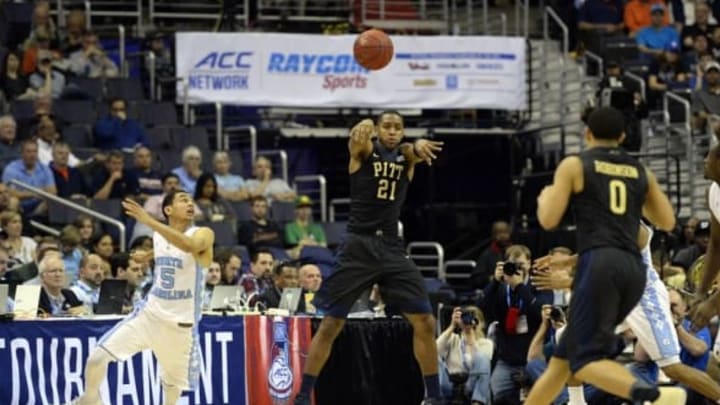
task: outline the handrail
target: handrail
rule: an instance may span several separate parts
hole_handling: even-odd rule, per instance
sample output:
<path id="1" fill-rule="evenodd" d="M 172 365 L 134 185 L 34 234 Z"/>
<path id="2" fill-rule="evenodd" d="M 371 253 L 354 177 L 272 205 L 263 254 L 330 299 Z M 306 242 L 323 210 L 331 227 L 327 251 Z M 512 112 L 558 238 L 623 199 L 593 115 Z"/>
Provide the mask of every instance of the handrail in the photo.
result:
<path id="1" fill-rule="evenodd" d="M 34 220 L 30 220 L 29 222 L 31 226 L 44 232 L 53 236 L 58 237 L 60 236 L 61 232 L 51 227 L 41 223 Z"/>
<path id="2" fill-rule="evenodd" d="M 40 189 L 19 181 L 15 179 L 11 179 L 8 183 L 25 189 L 57 203 L 80 212 L 101 221 L 117 227 L 119 231 L 119 248 L 120 252 L 124 252 L 126 249 L 126 227 L 122 222 L 118 220 L 92 210 L 69 200 L 57 196 Z"/>
<path id="3" fill-rule="evenodd" d="M 445 255 L 443 247 L 440 243 L 427 241 L 418 241 L 409 243 L 406 249 L 407 254 L 411 260 L 415 259 L 426 260 L 437 260 L 437 267 L 434 266 L 416 265 L 420 270 L 427 269 L 427 270 L 434 269 L 437 271 L 437 278 L 444 282 L 446 281 L 444 264 L 445 262 Z M 418 248 L 422 250 L 427 249 L 434 249 L 435 257 L 429 254 L 419 253 L 413 254 L 413 248 Z"/>
<path id="4" fill-rule="evenodd" d="M 500 13 L 501 29 L 501 35 L 504 36 L 502 37 L 507 36 L 507 17 L 506 13 L 502 12 L 504 13 Z"/>
<path id="5" fill-rule="evenodd" d="M 118 33 L 118 40 L 120 69 L 121 77 L 127 78 L 129 74 L 126 64 L 126 34 L 124 25 L 117 25 Z"/>
<path id="6" fill-rule="evenodd" d="M 188 78 L 181 78 L 183 85 L 183 124 L 187 126 L 191 125 L 190 124 L 190 118 L 189 95 L 189 87 Z"/>
<path id="7" fill-rule="evenodd" d="M 158 100 L 157 99 L 156 88 L 156 57 L 153 51 L 147 51 L 147 58 L 149 74 L 150 94 L 150 99 L 154 101 Z"/>
<path id="8" fill-rule="evenodd" d="M 216 150 L 222 150 L 222 146 L 223 138 L 222 134 L 223 116 L 223 105 L 219 102 L 214 103 L 216 114 Z"/>
<path id="9" fill-rule="evenodd" d="M 162 88 L 162 84 L 165 83 L 175 82 L 177 90 L 177 82 L 184 82 L 184 78 L 180 77 L 160 77 L 156 79 L 156 91 L 155 93 L 156 97 L 156 101 L 161 101 L 163 98 Z"/>
<path id="10" fill-rule="evenodd" d="M 329 216 L 328 218 L 329 222 L 335 222 L 336 218 L 335 217 L 335 206 L 338 205 L 348 205 L 352 202 L 350 198 L 334 198 L 329 201 Z"/>
<path id="11" fill-rule="evenodd" d="M 628 154 L 636 158 L 660 158 L 671 159 L 674 161 L 675 171 L 675 196 L 677 203 L 675 210 L 676 213 L 679 213 L 682 207 L 681 192 L 681 184 L 680 173 L 681 165 L 680 160 L 681 154 L 659 153 L 651 153 L 631 152 Z M 669 177 L 669 172 L 668 174 L 668 189 L 670 184 Z"/>
<path id="12" fill-rule="evenodd" d="M 604 63 L 603 58 L 596 54 L 590 51 L 585 50 L 584 54 L 583 63 L 583 68 L 586 76 L 590 76 L 587 73 L 588 69 L 588 65 L 587 63 L 588 59 L 595 61 L 598 67 L 598 74 L 601 78 L 603 75 L 603 71 Z"/>
<path id="13" fill-rule="evenodd" d="M 92 26 L 91 20 L 92 14 L 90 1 L 86 0 L 85 2 L 84 0 L 84 6 L 86 18 L 86 25 L 85 29 L 90 30 Z"/>
<path id="14" fill-rule="evenodd" d="M 638 83 L 638 84 L 640 88 L 641 96 L 643 100 L 646 100 L 646 85 L 645 80 L 641 77 L 632 72 L 625 72 L 624 75 L 625 76 L 630 79 Z"/>
<path id="15" fill-rule="evenodd" d="M 270 156 L 277 155 L 280 157 L 281 165 L 281 172 L 283 180 L 288 184 L 288 173 L 287 154 L 285 150 L 263 150 L 256 153 L 259 155 L 266 156 Z"/>
<path id="16" fill-rule="evenodd" d="M 519 0 L 514 3 L 516 4 L 515 11 L 515 24 L 516 28 L 515 32 L 516 36 L 520 36 L 522 33 L 525 38 L 528 38 L 529 28 L 529 0 Z M 523 21 L 522 26 L 523 30 L 521 31 L 520 10 L 522 5 L 523 12 Z"/>
<path id="17" fill-rule="evenodd" d="M 569 53 L 569 31 L 567 26 L 562 20 L 556 12 L 550 7 L 546 6 L 544 15 L 543 16 L 543 37 L 546 41 L 550 39 L 549 34 L 549 21 L 548 17 L 552 17 L 552 18 L 558 25 L 561 29 L 563 33 L 562 48 L 563 54 L 562 63 L 565 64 L 565 59 Z"/>
<path id="18" fill-rule="evenodd" d="M 229 150 L 230 148 L 229 142 L 230 135 L 239 132 L 244 131 L 248 131 L 250 135 L 250 142 L 251 162 L 255 161 L 257 154 L 257 128 L 253 125 L 240 125 L 236 126 L 227 127 L 224 129 L 223 142 L 223 148 L 219 150 Z"/>
<path id="19" fill-rule="evenodd" d="M 297 182 L 312 182 L 316 181 L 319 185 L 320 200 L 321 220 L 322 222 L 326 222 L 327 218 L 327 181 L 324 175 L 304 175 L 300 176 L 296 176 L 294 179 L 294 188 L 297 193 L 298 189 Z"/>
<path id="20" fill-rule="evenodd" d="M 671 127 L 669 108 L 670 101 L 679 103 L 684 107 L 685 118 L 683 125 L 686 147 L 686 159 L 690 174 L 689 178 L 690 202 L 691 215 L 694 205 L 694 192 L 696 181 L 695 176 L 692 175 L 692 171 L 695 166 L 695 155 L 693 145 L 692 129 L 690 121 L 691 113 L 691 106 L 689 101 L 682 97 L 669 91 L 663 92 L 663 116 L 666 127 Z M 670 137 L 666 136 L 666 143 L 669 142 Z"/>

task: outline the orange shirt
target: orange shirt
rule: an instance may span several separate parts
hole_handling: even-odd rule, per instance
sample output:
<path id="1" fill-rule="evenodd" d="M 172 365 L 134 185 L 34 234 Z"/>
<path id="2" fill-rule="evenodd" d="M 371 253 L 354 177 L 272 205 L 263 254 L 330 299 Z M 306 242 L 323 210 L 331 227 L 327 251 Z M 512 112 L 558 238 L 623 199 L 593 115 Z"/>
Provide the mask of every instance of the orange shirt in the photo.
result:
<path id="1" fill-rule="evenodd" d="M 664 20 L 664 24 L 667 25 L 670 23 L 670 11 L 666 3 L 662 0 L 650 0 L 646 1 L 636 0 L 632 0 L 625 5 L 624 16 L 624 23 L 630 33 L 634 33 L 640 29 L 644 28 L 651 25 L 651 16 L 650 9 L 655 4 L 660 4 L 665 7 Z"/>

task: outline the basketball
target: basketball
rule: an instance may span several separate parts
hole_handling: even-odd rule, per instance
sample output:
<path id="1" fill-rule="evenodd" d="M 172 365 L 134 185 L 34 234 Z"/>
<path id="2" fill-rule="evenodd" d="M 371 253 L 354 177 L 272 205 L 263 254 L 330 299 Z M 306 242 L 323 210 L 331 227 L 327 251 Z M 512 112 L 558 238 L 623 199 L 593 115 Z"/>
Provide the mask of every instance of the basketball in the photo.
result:
<path id="1" fill-rule="evenodd" d="M 376 29 L 370 29 L 360 34 L 357 38 L 354 44 L 354 56 L 358 64 L 370 70 L 378 70 L 387 66 L 392 59 L 394 51 L 393 43 L 388 35 L 383 31 Z"/>

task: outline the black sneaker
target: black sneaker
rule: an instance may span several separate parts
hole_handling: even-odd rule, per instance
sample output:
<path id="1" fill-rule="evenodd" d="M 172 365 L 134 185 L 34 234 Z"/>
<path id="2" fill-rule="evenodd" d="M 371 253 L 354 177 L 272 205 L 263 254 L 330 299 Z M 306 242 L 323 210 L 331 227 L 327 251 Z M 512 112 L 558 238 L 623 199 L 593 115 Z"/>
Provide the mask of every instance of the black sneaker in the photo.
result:
<path id="1" fill-rule="evenodd" d="M 311 403 L 310 396 L 307 395 L 299 392 L 292 403 L 294 405 L 311 405 Z"/>

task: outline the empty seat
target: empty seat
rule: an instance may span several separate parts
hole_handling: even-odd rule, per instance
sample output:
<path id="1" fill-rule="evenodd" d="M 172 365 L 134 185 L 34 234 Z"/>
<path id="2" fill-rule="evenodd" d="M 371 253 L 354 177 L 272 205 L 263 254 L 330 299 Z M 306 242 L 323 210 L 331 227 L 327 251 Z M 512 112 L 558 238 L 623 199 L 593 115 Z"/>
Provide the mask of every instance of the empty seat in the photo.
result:
<path id="1" fill-rule="evenodd" d="M 273 201 L 271 207 L 271 216 L 273 220 L 281 224 L 293 221 L 295 218 L 295 203 L 293 202 Z"/>
<path id="2" fill-rule="evenodd" d="M 234 224 L 230 222 L 198 222 L 197 226 L 206 226 L 213 230 L 215 234 L 215 245 L 225 247 L 233 246 L 237 245 L 237 237 L 234 228 Z"/>
<path id="3" fill-rule="evenodd" d="M 143 100 L 145 98 L 141 83 L 139 79 L 129 78 L 115 78 L 106 80 L 107 99 L 120 98 L 128 101 L 131 100 Z"/>
<path id="4" fill-rule="evenodd" d="M 147 136 L 150 148 L 154 150 L 162 150 L 173 149 L 173 142 L 171 138 L 169 128 L 165 127 L 152 127 L 147 130 Z"/>
<path id="5" fill-rule="evenodd" d="M 172 149 L 168 149 L 166 150 L 154 150 L 155 153 L 159 161 L 163 172 L 170 172 L 175 168 L 181 165 L 182 161 L 180 151 Z"/>
<path id="6" fill-rule="evenodd" d="M 151 108 L 152 102 L 145 100 L 132 100 L 127 103 L 127 110 L 128 118 L 136 120 L 140 122 L 147 126 L 149 118 L 152 114 Z"/>
<path id="7" fill-rule="evenodd" d="M 300 252 L 300 260 L 304 262 L 313 263 L 319 267 L 324 278 L 329 277 L 333 270 L 336 262 L 332 251 L 328 248 L 317 246 L 304 246 Z"/>
<path id="8" fill-rule="evenodd" d="M 123 214 L 122 212 L 121 201 L 120 199 L 110 199 L 100 200 L 94 199 L 90 201 L 90 208 L 98 212 L 111 218 L 121 218 Z"/>
<path id="9" fill-rule="evenodd" d="M 75 77 L 70 77 L 67 85 L 74 85 L 81 91 L 87 95 L 90 99 L 98 101 L 102 100 L 104 96 L 104 87 L 102 79 L 97 78 Z"/>
<path id="10" fill-rule="evenodd" d="M 92 125 L 96 120 L 95 102 L 88 100 L 64 100 L 55 100 L 53 104 L 53 111 L 62 121 L 74 124 L 87 124 Z"/>
<path id="11" fill-rule="evenodd" d="M 331 222 L 321 223 L 326 236 L 326 240 L 328 247 L 335 247 L 340 244 L 346 234 L 347 222 L 344 221 L 340 222 Z"/>
<path id="12" fill-rule="evenodd" d="M 241 222 L 248 221 L 252 218 L 250 202 L 246 201 L 231 201 L 231 204 L 235 213 L 237 220 Z"/>
<path id="13" fill-rule="evenodd" d="M 210 149 L 209 144 L 209 137 L 205 128 L 203 127 L 195 126 L 190 128 L 182 127 L 171 128 L 171 137 L 172 135 L 174 145 L 181 150 L 188 146 L 193 145 L 199 148 L 203 154 L 209 153 Z"/>
<path id="14" fill-rule="evenodd" d="M 63 128 L 62 133 L 62 137 L 63 141 L 70 145 L 71 149 L 75 150 L 79 148 L 89 148 L 93 147 L 93 141 L 89 125 L 78 125 L 76 124 Z"/>
<path id="15" fill-rule="evenodd" d="M 35 116 L 34 106 L 32 100 L 16 100 L 11 103 L 11 108 L 10 110 L 13 117 L 18 121 L 34 118 Z"/>
<path id="16" fill-rule="evenodd" d="M 152 103 L 148 111 L 150 112 L 149 116 L 145 118 L 145 123 L 149 125 L 178 125 L 178 116 L 176 106 L 170 102 Z"/>
<path id="17" fill-rule="evenodd" d="M 58 203 L 48 199 L 48 219 L 51 224 L 56 224 L 61 225 L 70 224 L 74 222 L 80 214 L 79 212 L 68 207 L 64 205 Z"/>
<path id="18" fill-rule="evenodd" d="M 276 262 L 279 261 L 287 261 L 291 259 L 290 257 L 285 250 L 286 249 L 275 247 L 267 247 Z"/>

